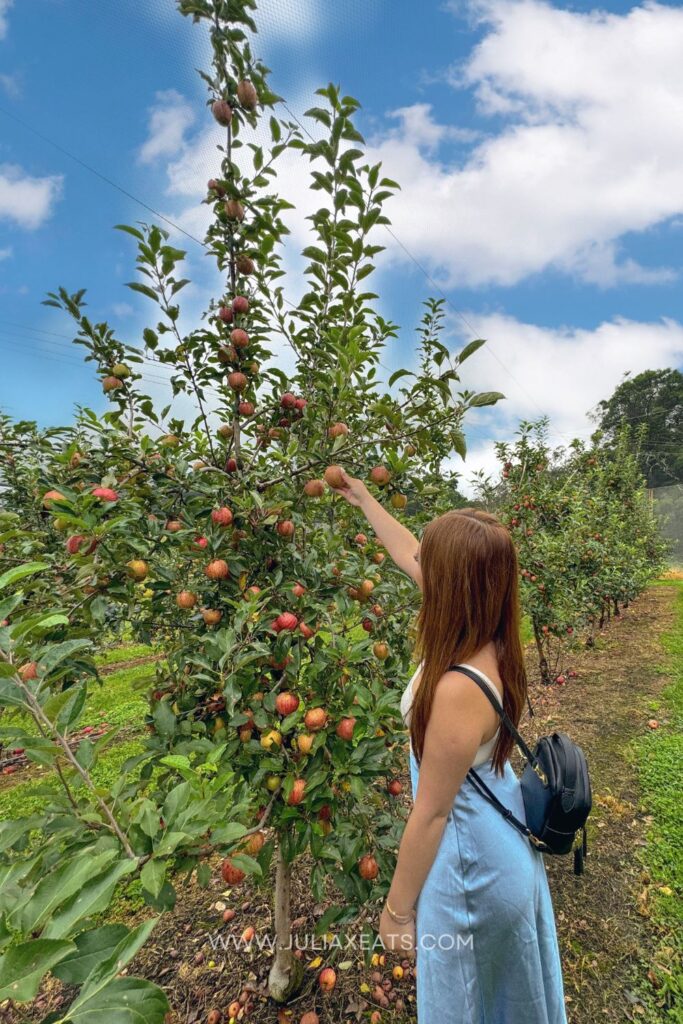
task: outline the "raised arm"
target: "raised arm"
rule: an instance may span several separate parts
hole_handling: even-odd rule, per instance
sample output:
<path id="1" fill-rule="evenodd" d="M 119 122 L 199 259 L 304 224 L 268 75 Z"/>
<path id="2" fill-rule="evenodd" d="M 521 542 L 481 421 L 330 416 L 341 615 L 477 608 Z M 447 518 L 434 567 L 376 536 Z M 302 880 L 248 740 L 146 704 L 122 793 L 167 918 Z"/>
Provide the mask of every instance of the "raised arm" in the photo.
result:
<path id="1" fill-rule="evenodd" d="M 371 494 L 362 480 L 351 477 L 341 469 L 342 486 L 334 487 L 335 491 L 344 497 L 353 505 L 360 508 L 365 515 L 379 540 L 398 567 L 415 581 L 422 590 L 422 576 L 420 567 L 416 558 L 419 546 L 419 542 L 411 532 L 388 512 Z"/>

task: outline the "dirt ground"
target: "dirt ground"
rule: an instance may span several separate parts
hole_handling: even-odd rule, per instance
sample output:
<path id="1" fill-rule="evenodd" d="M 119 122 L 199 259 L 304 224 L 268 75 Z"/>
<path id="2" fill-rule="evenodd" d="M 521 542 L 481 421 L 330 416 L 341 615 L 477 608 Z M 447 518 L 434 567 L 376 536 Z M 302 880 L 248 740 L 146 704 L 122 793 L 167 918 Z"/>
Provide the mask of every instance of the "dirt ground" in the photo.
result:
<path id="1" fill-rule="evenodd" d="M 673 622 L 673 588 L 653 587 L 606 629 L 593 649 L 577 649 L 568 664 L 578 674 L 563 686 L 545 687 L 533 681 L 529 693 L 535 716 L 525 715 L 520 726 L 527 739 L 556 730 L 567 731 L 586 752 L 593 785 L 594 809 L 589 820 L 589 855 L 584 876 L 574 876 L 570 857 L 546 857 L 561 949 L 569 1024 L 651 1020 L 636 993 L 647 972 L 648 952 L 654 941 L 646 913 L 648 879 L 638 861 L 638 848 L 644 846 L 648 820 L 639 803 L 638 784 L 625 747 L 629 741 L 647 730 L 648 704 L 668 682 L 658 669 L 663 660 L 661 636 Z M 299 1023 L 302 1013 L 315 1009 L 323 1023 L 368 1019 L 378 1005 L 372 997 L 380 974 L 391 1006 L 381 1012 L 383 1023 L 415 1021 L 414 975 L 406 963 L 403 979 L 393 980 L 391 970 L 402 962 L 388 953 L 385 964 L 366 967 L 358 953 L 336 964 L 338 979 L 334 994 L 323 997 L 316 983 L 320 965 L 310 965 L 311 953 L 304 954 L 306 985 L 285 1014 L 264 995 L 270 957 L 255 944 L 251 949 L 212 949 L 209 936 L 240 934 L 249 925 L 259 934 L 270 932 L 269 889 L 243 886 L 226 896 L 220 878 L 207 890 L 184 884 L 175 911 L 164 916 L 128 972 L 155 981 L 166 990 L 172 1009 L 168 1024 L 188 1024 L 206 1020 L 209 1009 L 217 1008 L 228 1022 L 227 1007 L 246 988 L 251 990 L 245 1020 L 259 1024 Z M 293 911 L 299 935 L 310 934 L 325 906 L 312 906 L 305 863 L 301 862 L 294 884 Z M 39 1021 L 46 1014 L 68 1004 L 71 995 L 54 982 L 41 993 L 28 1015 L 14 1020 Z M 224 925 L 222 917 L 225 907 L 236 910 L 234 920 Z M 529 651 L 530 676 L 534 680 L 533 650 Z M 406 767 L 404 792 L 411 791 Z M 134 915 L 135 920 L 149 913 L 144 908 Z"/>

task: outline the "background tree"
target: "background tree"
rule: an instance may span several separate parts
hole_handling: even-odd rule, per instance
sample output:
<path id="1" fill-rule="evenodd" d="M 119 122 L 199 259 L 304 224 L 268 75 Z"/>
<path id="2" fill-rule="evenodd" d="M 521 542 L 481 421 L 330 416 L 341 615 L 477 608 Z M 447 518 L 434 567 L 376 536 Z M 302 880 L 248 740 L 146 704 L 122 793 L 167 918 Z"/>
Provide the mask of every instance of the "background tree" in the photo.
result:
<path id="1" fill-rule="evenodd" d="M 628 374 L 609 399 L 599 402 L 593 415 L 603 431 L 612 436 L 624 422 L 635 429 L 632 438 L 638 437 L 637 451 L 640 468 L 649 488 L 683 482 L 683 375 L 678 369 L 647 370 L 631 378 Z M 643 428 L 643 436 L 638 436 L 635 430 L 638 426 Z"/>

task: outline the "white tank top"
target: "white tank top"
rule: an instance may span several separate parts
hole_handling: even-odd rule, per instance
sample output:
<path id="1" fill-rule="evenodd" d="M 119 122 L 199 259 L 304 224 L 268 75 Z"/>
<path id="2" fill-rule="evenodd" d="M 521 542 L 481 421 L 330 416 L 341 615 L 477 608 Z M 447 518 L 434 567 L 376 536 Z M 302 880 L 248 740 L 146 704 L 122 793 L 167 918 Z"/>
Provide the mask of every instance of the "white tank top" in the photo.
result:
<path id="1" fill-rule="evenodd" d="M 401 698 L 400 708 L 406 727 L 410 725 L 410 713 L 413 697 L 413 683 L 423 665 L 420 664 L 408 683 Z M 478 748 L 472 767 L 478 767 L 491 758 L 500 730 L 500 725 L 492 738 Z M 481 670 L 467 663 L 460 664 L 477 672 L 491 688 L 495 697 L 502 706 L 501 696 L 496 686 Z"/>

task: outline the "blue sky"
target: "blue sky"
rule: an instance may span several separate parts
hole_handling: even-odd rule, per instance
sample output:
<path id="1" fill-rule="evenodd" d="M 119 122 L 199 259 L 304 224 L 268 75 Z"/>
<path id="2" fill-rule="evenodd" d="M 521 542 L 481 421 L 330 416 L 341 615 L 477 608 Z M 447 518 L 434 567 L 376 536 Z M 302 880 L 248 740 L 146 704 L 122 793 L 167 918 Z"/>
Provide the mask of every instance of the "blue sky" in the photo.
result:
<path id="1" fill-rule="evenodd" d="M 463 473 L 491 465 L 493 440 L 510 436 L 520 418 L 549 413 L 555 442 L 592 430 L 585 413 L 614 389 L 626 371 L 683 365 L 682 243 L 683 239 L 683 11 L 679 5 L 604 3 L 599 7 L 496 0 L 425 0 L 418 6 L 398 0 L 262 0 L 260 53 L 273 70 L 272 84 L 299 116 L 312 102 L 315 88 L 333 79 L 364 105 L 358 122 L 371 152 L 404 189 L 386 208 L 397 235 L 449 299 L 449 339 L 455 350 L 474 335 L 490 342 L 467 365 L 466 386 L 504 391 L 508 399 L 494 409 L 474 411 L 466 424 L 471 454 Z M 207 65 L 205 31 L 176 13 L 173 0 L 30 0 L 0 0 L 0 407 L 12 415 L 49 424 L 68 422 L 77 403 L 105 408 L 99 385 L 70 342 L 68 318 L 39 304 L 48 290 L 86 288 L 92 318 L 109 321 L 122 339 L 134 344 L 151 317 L 147 301 L 124 287 L 134 276 L 133 241 L 112 226 L 155 218 L 114 186 L 121 187 L 202 239 L 207 208 L 198 205 L 216 165 L 217 128 L 206 114 L 204 85 L 194 69 Z M 388 369 L 412 365 L 415 327 L 433 285 L 387 236 L 388 248 L 375 281 L 383 313 L 402 325 L 400 339 L 385 355 Z M 218 285 L 198 244 L 174 234 L 188 254 L 194 287 L 188 291 L 184 322 L 188 330 Z M 280 190 L 298 204 L 291 225 L 293 243 L 305 245 L 305 217 L 311 202 L 295 160 L 284 166 Z M 52 140 L 115 184 L 80 165 L 46 140 Z M 160 369 L 150 368 L 150 387 L 163 391 Z M 299 265 L 293 251 L 288 263 L 297 290 Z"/>

